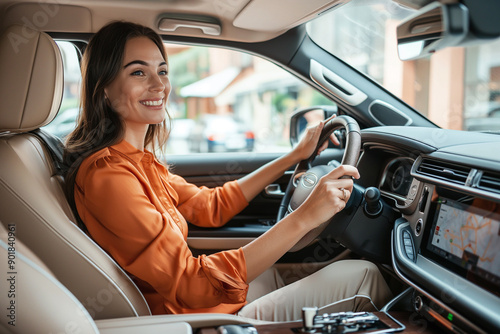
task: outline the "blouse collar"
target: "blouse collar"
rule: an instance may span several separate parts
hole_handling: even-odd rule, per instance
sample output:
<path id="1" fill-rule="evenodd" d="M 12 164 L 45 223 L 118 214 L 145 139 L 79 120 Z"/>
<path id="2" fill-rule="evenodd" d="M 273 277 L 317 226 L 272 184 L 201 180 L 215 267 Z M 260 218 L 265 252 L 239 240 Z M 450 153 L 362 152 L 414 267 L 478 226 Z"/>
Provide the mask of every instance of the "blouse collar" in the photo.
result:
<path id="1" fill-rule="evenodd" d="M 111 146 L 111 148 L 125 155 L 132 160 L 138 164 L 142 161 L 149 162 L 153 162 L 154 158 L 153 154 L 147 150 L 142 151 L 138 149 L 134 146 L 125 140 L 123 140 L 117 144 Z"/>

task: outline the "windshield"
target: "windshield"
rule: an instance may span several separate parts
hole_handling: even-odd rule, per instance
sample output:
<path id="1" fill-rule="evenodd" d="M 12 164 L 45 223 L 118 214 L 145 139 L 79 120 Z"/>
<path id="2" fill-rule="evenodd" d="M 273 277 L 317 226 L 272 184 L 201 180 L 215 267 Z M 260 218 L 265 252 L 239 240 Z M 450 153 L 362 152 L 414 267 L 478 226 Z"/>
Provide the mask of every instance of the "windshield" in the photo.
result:
<path id="1" fill-rule="evenodd" d="M 364 73 L 438 125 L 448 129 L 476 131 L 500 131 L 500 40 L 465 48 L 461 47 L 448 48 L 437 52 L 430 57 L 403 62 L 398 59 L 396 40 L 396 27 L 405 18 L 414 13 L 414 10 L 399 5 L 390 0 L 353 0 L 345 5 L 321 16 L 308 24 L 307 31 L 315 43 L 358 70 Z"/>

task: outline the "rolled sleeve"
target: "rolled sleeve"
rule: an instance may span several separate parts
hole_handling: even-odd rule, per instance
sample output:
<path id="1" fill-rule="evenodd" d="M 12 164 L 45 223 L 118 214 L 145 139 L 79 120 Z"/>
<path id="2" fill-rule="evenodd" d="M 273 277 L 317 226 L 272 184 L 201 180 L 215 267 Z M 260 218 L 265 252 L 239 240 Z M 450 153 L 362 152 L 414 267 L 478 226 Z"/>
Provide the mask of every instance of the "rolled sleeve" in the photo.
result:
<path id="1" fill-rule="evenodd" d="M 246 284 L 246 268 L 245 261 L 242 249 L 241 248 L 235 251 L 225 252 L 218 253 L 210 256 L 201 255 L 200 259 L 203 270 L 212 285 L 217 286 L 217 290 L 222 292 L 222 302 L 230 304 L 235 303 L 245 303 L 248 288 L 248 284 Z"/>

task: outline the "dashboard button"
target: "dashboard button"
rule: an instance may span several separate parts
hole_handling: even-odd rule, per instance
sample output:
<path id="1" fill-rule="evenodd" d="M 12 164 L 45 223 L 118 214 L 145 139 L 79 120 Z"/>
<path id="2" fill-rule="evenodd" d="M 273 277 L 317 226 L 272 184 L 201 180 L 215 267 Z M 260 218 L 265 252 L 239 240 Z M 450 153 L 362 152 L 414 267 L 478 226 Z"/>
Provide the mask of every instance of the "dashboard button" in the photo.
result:
<path id="1" fill-rule="evenodd" d="M 411 246 L 405 246 L 406 255 L 407 255 L 409 259 L 413 261 L 414 260 L 414 256 L 413 247 Z"/>
<path id="2" fill-rule="evenodd" d="M 416 224 L 415 231 L 415 233 L 418 237 L 422 231 L 423 224 L 423 220 L 421 218 L 419 219 L 418 220 Z"/>
<path id="3" fill-rule="evenodd" d="M 405 252 L 407 257 L 412 261 L 414 261 L 414 253 L 415 255 L 413 248 L 413 240 L 409 231 L 403 231 L 402 235 L 403 237 L 403 243 Z"/>

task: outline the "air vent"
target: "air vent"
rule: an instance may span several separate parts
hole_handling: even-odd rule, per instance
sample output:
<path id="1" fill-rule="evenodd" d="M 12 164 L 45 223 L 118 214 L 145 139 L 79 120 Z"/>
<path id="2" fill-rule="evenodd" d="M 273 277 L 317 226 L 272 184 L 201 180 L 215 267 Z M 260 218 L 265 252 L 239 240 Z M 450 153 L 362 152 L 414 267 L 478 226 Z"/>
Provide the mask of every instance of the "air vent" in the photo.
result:
<path id="1" fill-rule="evenodd" d="M 477 186 L 478 189 L 484 190 L 497 193 L 500 193 L 500 173 L 484 172 Z"/>
<path id="2" fill-rule="evenodd" d="M 438 179 L 450 182 L 456 184 L 465 185 L 469 174 L 471 169 L 466 167 L 431 159 L 424 158 L 417 169 L 416 173 L 437 179 Z"/>

